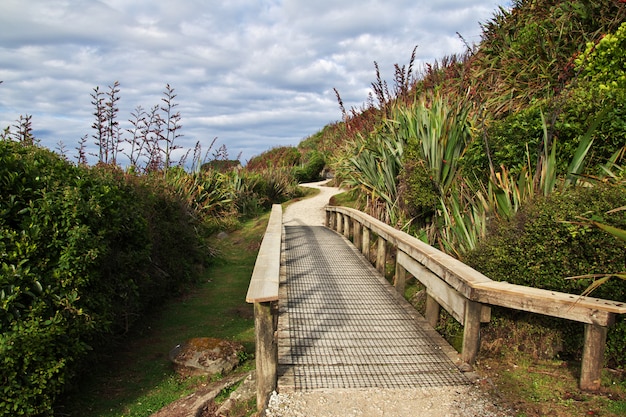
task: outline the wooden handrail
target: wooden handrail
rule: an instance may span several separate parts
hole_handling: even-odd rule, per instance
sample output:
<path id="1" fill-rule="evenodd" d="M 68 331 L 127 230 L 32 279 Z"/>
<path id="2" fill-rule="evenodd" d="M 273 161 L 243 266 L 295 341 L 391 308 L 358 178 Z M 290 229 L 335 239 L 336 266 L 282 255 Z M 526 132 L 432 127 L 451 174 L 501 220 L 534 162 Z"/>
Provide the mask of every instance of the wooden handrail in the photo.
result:
<path id="1" fill-rule="evenodd" d="M 278 299 L 282 230 L 282 206 L 274 203 L 270 216 L 264 237 L 261 244 L 257 257 L 246 297 L 246 303 L 277 301 Z"/>
<path id="2" fill-rule="evenodd" d="M 276 326 L 277 303 L 279 296 L 282 238 L 282 206 L 276 203 L 272 209 L 264 237 L 261 244 L 246 297 L 246 302 L 254 304 L 255 332 L 255 349 L 257 400 L 257 407 L 259 411 L 265 409 L 271 392 L 276 389 L 278 356 L 277 343 L 275 336 Z"/>
<path id="3" fill-rule="evenodd" d="M 494 281 L 456 259 L 415 238 L 357 210 L 345 207 L 327 206 L 327 226 L 349 238 L 351 236 L 356 247 L 369 255 L 371 234 L 378 236 L 376 266 L 379 271 L 384 271 L 388 244 L 396 248 L 396 266 L 394 286 L 403 294 L 406 272 L 410 273 L 426 287 L 427 296 L 426 309 L 426 319 L 434 326 L 439 316 L 439 307 L 443 307 L 464 326 L 462 360 L 471 364 L 476 360 L 480 342 L 480 323 L 490 321 L 490 306 L 498 306 L 577 321 L 585 324 L 585 342 L 580 383 L 581 389 L 594 390 L 600 389 L 600 377 L 608 327 L 614 323 L 616 314 L 626 314 L 626 303 L 575 295 Z"/>

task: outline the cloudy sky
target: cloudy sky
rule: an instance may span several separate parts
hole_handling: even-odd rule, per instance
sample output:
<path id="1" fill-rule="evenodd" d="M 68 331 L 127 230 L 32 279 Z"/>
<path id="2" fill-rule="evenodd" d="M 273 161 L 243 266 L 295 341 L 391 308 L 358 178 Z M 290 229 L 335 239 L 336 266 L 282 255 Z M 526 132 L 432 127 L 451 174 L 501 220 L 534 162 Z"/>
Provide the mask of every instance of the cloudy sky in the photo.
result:
<path id="1" fill-rule="evenodd" d="M 457 32 L 470 44 L 480 42 L 480 23 L 488 21 L 504 0 L 100 0 L 1 0 L 0 6 L 0 128 L 13 125 L 20 115 L 32 114 L 34 133 L 43 145 L 53 149 L 62 141 L 72 159 L 80 138 L 88 134 L 90 151 L 94 153 L 92 92 L 97 85 L 105 91 L 116 81 L 120 82 L 119 121 L 127 129 L 131 112 L 138 106 L 148 109 L 161 103 L 166 84 L 174 88 L 183 127 L 176 145 L 189 149 L 199 140 L 205 150 L 217 136 L 217 147 L 225 144 L 232 159 L 241 153 L 242 162 L 272 147 L 297 144 L 329 123 L 342 119 L 333 89 L 337 87 L 347 108 L 361 106 L 367 99 L 371 82 L 375 80 L 374 60 L 378 63 L 383 77 L 391 84 L 394 64 L 407 65 L 413 48 L 417 45 L 418 67 L 446 55 L 463 51 L 465 47 Z"/>

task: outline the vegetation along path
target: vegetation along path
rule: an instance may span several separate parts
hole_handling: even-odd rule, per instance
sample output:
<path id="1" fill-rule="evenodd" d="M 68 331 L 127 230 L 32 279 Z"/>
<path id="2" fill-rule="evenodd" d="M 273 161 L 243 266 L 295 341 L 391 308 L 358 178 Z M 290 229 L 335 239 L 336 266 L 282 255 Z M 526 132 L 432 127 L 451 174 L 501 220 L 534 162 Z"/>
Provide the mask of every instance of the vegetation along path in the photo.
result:
<path id="1" fill-rule="evenodd" d="M 412 416 L 418 411 L 425 412 L 430 416 L 471 415 L 491 416 L 508 415 L 490 403 L 455 366 L 452 360 L 453 350 L 405 301 L 394 296 L 391 287 L 367 261 L 339 235 L 323 227 L 324 215 L 323 206 L 340 190 L 317 183 L 308 185 L 322 190 L 316 197 L 288 206 L 284 220 L 285 230 L 286 284 L 286 298 L 281 297 L 279 324 L 279 393 L 272 396 L 267 414 L 271 416 L 381 415 Z"/>

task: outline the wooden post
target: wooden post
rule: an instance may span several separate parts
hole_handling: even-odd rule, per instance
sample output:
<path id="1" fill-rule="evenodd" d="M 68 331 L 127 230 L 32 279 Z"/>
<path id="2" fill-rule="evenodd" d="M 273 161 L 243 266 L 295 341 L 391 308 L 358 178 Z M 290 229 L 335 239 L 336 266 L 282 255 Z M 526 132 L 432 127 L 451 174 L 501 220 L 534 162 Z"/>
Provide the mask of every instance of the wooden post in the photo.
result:
<path id="1" fill-rule="evenodd" d="M 606 343 L 608 328 L 606 327 L 594 324 L 585 324 L 584 337 L 584 344 L 581 368 L 580 387 L 583 390 L 596 391 L 600 389 L 601 385 L 601 373 L 603 366 L 604 354 Z"/>
<path id="2" fill-rule="evenodd" d="M 440 306 L 436 300 L 427 293 L 426 300 L 425 313 L 425 317 L 429 324 L 434 328 L 438 324 L 440 312 Z"/>
<path id="3" fill-rule="evenodd" d="M 343 225 L 344 223 L 343 218 L 343 214 L 339 213 L 336 213 L 337 217 L 336 222 L 337 222 L 336 227 L 336 231 L 340 234 L 342 233 L 343 229 Z"/>
<path id="4" fill-rule="evenodd" d="M 362 233 L 362 224 L 355 220 L 353 222 L 353 242 L 355 246 L 357 249 L 361 250 L 362 242 L 361 231 Z"/>
<path id="5" fill-rule="evenodd" d="M 265 410 L 271 393 L 276 389 L 277 383 L 277 366 L 278 362 L 277 353 L 277 344 L 274 334 L 275 332 L 272 302 L 254 302 L 254 309 L 256 346 L 255 350 L 257 395 L 257 410 Z"/>
<path id="6" fill-rule="evenodd" d="M 461 358 L 464 363 L 473 364 L 477 357 L 480 345 L 480 329 L 482 304 L 468 300 L 467 301 L 465 309 L 463 341 Z"/>
<path id="7" fill-rule="evenodd" d="M 406 269 L 400 264 L 396 260 L 395 275 L 394 286 L 397 292 L 403 296 L 404 296 L 404 292 L 406 283 Z"/>
<path id="8" fill-rule="evenodd" d="M 362 232 L 362 241 L 361 250 L 368 260 L 369 262 L 370 256 L 370 229 L 364 226 Z"/>
<path id="9" fill-rule="evenodd" d="M 351 220 L 350 216 L 346 215 L 344 215 L 344 226 L 343 233 L 345 237 L 349 239 L 350 237 L 351 227 Z"/>
<path id="10" fill-rule="evenodd" d="M 380 272 L 385 276 L 386 260 L 386 241 L 379 234 L 377 241 L 377 250 L 376 269 Z"/>
<path id="11" fill-rule="evenodd" d="M 327 227 L 331 229 L 333 228 L 332 223 L 332 212 L 328 211 L 326 211 L 326 219 L 325 223 L 326 227 Z"/>

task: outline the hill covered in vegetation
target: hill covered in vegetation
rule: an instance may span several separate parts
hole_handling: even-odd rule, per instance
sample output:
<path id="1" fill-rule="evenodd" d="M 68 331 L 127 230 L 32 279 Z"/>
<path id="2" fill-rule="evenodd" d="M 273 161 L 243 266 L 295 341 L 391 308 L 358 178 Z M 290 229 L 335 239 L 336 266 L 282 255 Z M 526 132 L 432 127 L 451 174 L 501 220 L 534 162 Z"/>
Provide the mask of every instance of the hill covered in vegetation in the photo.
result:
<path id="1" fill-rule="evenodd" d="M 337 182 L 349 187 L 362 210 L 460 258 L 493 279 L 580 294 L 593 283 L 593 275 L 604 282 L 593 295 L 626 302 L 626 282 L 617 278 L 626 272 L 625 243 L 596 226 L 605 224 L 621 230 L 626 230 L 626 184 L 623 167 L 626 145 L 626 3 L 615 0 L 593 1 L 515 0 L 510 9 L 501 8 L 483 25 L 482 41 L 460 55 L 454 55 L 415 69 L 415 50 L 407 65 L 395 65 L 395 78 L 390 84 L 380 78 L 377 65 L 372 94 L 360 109 L 344 109 L 339 90 L 337 96 L 344 120 L 327 126 L 298 145 L 299 153 L 318 152 L 324 156 Z M 622 366 L 626 363 L 626 323 L 622 317 L 610 334 L 607 358 L 611 364 Z M 579 357 L 581 348 L 581 330 L 557 322 L 544 324 L 561 331 L 563 356 Z M 586 275 L 588 279 L 571 280 L 567 277 Z"/>
<path id="2" fill-rule="evenodd" d="M 336 181 L 351 189 L 361 209 L 456 256 L 495 279 L 576 293 L 582 292 L 592 281 L 566 280 L 567 276 L 626 272 L 625 244 L 595 225 L 626 229 L 626 185 L 623 168 L 626 140 L 626 4 L 620 0 L 518 0 L 508 9 L 499 9 L 483 27 L 482 41 L 459 55 L 447 56 L 422 68 L 415 68 L 415 52 L 407 65 L 396 65 L 394 81 L 388 83 L 376 72 L 371 95 L 359 109 L 344 109 L 338 85 L 337 96 L 343 121 L 328 125 L 293 148 L 276 148 L 254 158 L 244 167 L 228 159 L 226 149 L 217 150 L 213 161 L 205 161 L 198 146 L 189 173 L 170 159 L 179 126 L 172 87 L 167 86 L 162 108 L 134 115 L 129 168 L 116 166 L 120 138 L 115 118 L 116 84 L 106 93 L 94 90 L 96 137 L 100 144 L 98 165 L 87 167 L 83 146 L 76 164 L 37 145 L 27 116 L 20 120 L 17 131 L 5 130 L 0 139 L 0 379 L 4 390 L 0 408 L 1 415 L 51 415 L 53 402 L 102 346 L 121 337 L 152 303 L 174 294 L 198 278 L 198 270 L 210 263 L 214 251 L 204 245 L 206 234 L 236 227 L 241 221 L 300 194 L 296 182 L 317 179 L 324 168 L 333 173 Z M 614 366 L 626 365 L 626 321 L 622 317 L 610 332 L 607 361 Z M 559 353 L 573 358 L 580 354 L 581 331 L 552 321 L 540 323 L 559 332 L 562 343 Z M 613 278 L 595 290 L 598 296 L 626 302 L 626 282 Z M 505 312 L 496 320 L 506 326 Z"/>

